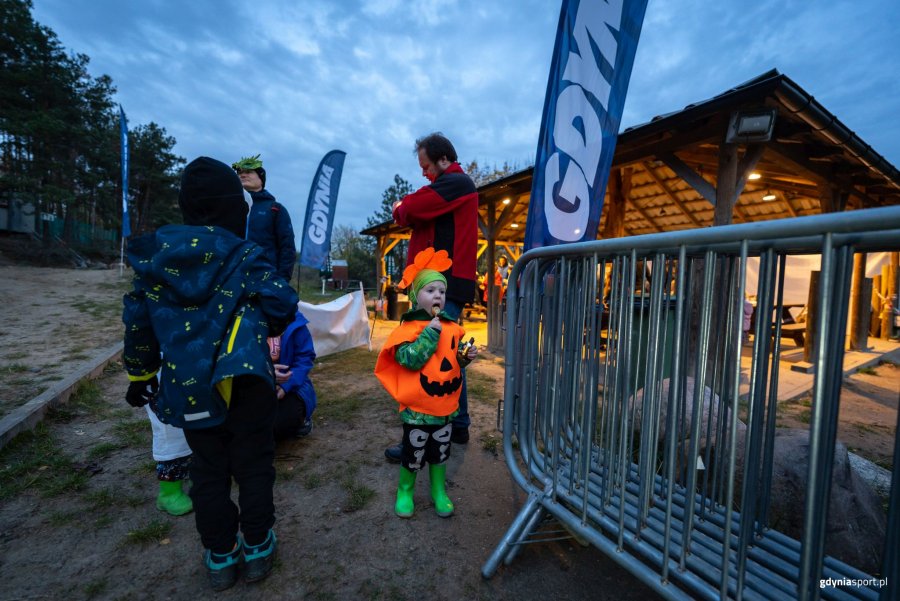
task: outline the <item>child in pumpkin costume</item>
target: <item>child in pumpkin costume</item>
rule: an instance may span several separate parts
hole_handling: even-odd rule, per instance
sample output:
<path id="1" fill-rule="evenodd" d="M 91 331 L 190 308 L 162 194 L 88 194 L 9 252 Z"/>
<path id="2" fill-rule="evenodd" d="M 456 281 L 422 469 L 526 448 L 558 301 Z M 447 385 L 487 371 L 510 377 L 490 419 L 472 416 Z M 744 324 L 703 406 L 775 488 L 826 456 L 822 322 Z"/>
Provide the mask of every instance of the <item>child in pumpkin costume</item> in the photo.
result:
<path id="1" fill-rule="evenodd" d="M 399 517 L 408 518 L 414 514 L 414 487 L 417 472 L 428 462 L 432 497 L 438 515 L 445 518 L 453 514 L 454 507 L 446 492 L 446 460 L 450 455 L 452 419 L 458 413 L 462 370 L 478 353 L 472 344 L 461 354 L 457 351 L 465 336 L 465 330 L 443 312 L 447 282 L 441 273 L 453 265 L 446 252 L 427 248 L 419 253 L 412 264 L 406 268 L 400 287 L 409 287 L 413 308 L 402 316 L 400 325 L 391 333 L 378 357 L 374 373 L 388 391 L 398 402 L 400 415 L 403 425 L 403 440 L 399 483 L 395 511 Z"/>

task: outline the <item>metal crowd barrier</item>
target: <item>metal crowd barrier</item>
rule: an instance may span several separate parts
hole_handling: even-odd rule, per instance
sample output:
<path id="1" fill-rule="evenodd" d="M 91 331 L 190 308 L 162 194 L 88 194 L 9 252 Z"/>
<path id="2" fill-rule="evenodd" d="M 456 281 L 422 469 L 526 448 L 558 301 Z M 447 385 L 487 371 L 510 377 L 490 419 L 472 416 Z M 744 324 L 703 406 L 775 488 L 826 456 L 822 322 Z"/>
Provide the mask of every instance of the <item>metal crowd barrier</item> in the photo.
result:
<path id="1" fill-rule="evenodd" d="M 900 249 L 900 206 L 869 210 L 548 247 L 529 251 L 517 263 L 509 283 L 503 430 L 505 455 L 514 480 L 527 492 L 527 501 L 481 571 L 488 579 L 503 561 L 510 563 L 524 544 L 540 540 L 540 525 L 552 516 L 578 539 L 594 545 L 662 596 L 673 599 L 900 599 L 900 485 L 892 485 L 879 571 L 873 576 L 825 554 L 826 522 L 836 436 L 853 253 Z M 772 525 L 773 443 L 776 426 L 781 315 L 786 257 L 792 254 L 821 254 L 817 313 L 815 371 L 809 427 L 809 464 L 806 493 L 796 500 L 796 512 L 802 516 L 802 530 L 790 536 Z M 758 260 L 755 338 L 741 372 L 742 322 L 748 260 Z M 900 447 L 895 431 L 893 483 L 898 479 Z"/>

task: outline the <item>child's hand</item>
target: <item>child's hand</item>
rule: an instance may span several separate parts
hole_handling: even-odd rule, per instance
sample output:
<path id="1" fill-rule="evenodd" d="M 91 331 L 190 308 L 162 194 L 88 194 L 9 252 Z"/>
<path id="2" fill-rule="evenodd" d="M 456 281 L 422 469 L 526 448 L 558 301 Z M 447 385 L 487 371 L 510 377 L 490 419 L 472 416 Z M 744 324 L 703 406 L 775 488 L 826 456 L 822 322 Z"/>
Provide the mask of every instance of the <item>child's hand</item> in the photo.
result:
<path id="1" fill-rule="evenodd" d="M 440 320 L 436 315 L 430 322 L 428 327 L 432 327 L 438 331 L 442 331 L 442 325 Z"/>
<path id="2" fill-rule="evenodd" d="M 478 354 L 478 350 L 477 346 L 473 344 L 467 349 L 467 353 L 466 355 L 469 360 L 473 360 L 477 355 Z"/>
<path id="3" fill-rule="evenodd" d="M 274 364 L 275 373 L 275 377 L 276 383 L 282 383 L 286 382 L 291 378 L 292 372 L 289 366 L 281 364 Z"/>

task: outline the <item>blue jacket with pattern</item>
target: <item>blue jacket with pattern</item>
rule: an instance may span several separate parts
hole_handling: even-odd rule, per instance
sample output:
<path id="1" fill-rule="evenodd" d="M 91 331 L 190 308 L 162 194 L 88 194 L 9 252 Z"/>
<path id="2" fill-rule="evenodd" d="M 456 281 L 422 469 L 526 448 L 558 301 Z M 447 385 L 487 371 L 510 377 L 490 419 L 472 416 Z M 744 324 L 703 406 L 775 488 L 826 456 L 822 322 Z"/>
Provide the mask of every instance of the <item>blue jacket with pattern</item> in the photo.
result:
<path id="1" fill-rule="evenodd" d="M 266 342 L 267 336 L 277 336 L 292 321 L 297 310 L 297 295 L 261 256 L 260 247 L 216 226 L 168 225 L 149 235 L 133 239 L 129 242 L 128 255 L 135 272 L 132 291 L 125 295 L 123 321 L 125 325 L 124 362 L 130 380 L 147 380 L 160 372 L 160 390 L 153 407 L 161 421 L 174 426 L 189 429 L 207 428 L 224 422 L 231 397 L 232 379 L 238 376 L 255 375 L 274 385 L 274 371 Z"/>

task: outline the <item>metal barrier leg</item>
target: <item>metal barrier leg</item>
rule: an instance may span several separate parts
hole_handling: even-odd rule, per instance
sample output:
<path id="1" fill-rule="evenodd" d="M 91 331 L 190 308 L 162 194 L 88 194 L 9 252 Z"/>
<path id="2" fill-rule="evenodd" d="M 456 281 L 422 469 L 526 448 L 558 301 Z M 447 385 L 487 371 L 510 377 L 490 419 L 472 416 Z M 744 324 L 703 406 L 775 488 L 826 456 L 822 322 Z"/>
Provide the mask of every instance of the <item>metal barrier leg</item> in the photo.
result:
<path id="1" fill-rule="evenodd" d="M 532 513 L 530 518 L 522 529 L 515 541 L 510 544 L 511 548 L 508 552 L 504 561 L 504 565 L 510 565 L 517 555 L 525 540 L 534 532 L 544 515 L 543 507 L 539 504 L 538 510 Z"/>
<path id="2" fill-rule="evenodd" d="M 494 551 L 485 563 L 482 569 L 482 577 L 487 578 L 492 577 L 500 563 L 506 556 L 514 553 L 518 547 L 516 543 L 523 535 L 527 536 L 526 525 L 533 527 L 536 522 L 534 518 L 539 518 L 542 508 L 538 494 L 534 493 L 529 495 L 527 501 Z"/>

